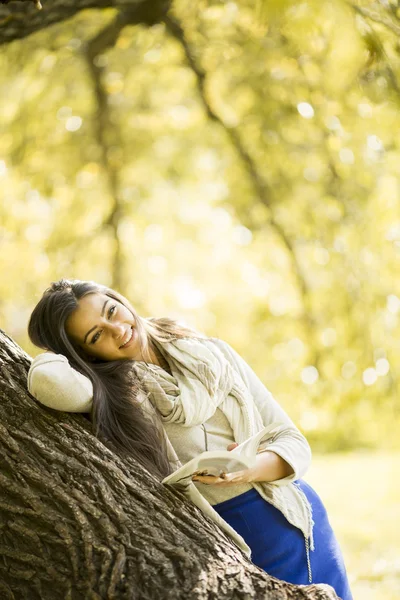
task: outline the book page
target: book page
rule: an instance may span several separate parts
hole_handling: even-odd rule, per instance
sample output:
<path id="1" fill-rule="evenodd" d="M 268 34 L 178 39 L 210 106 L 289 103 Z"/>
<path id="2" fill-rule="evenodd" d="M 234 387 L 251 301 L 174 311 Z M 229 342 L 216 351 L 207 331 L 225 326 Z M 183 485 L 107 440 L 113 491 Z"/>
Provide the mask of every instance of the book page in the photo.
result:
<path id="1" fill-rule="evenodd" d="M 190 484 L 194 475 L 206 475 L 219 476 L 223 473 L 231 473 L 255 467 L 257 451 L 260 445 L 260 441 L 263 440 L 262 446 L 266 445 L 267 440 L 275 438 L 276 434 L 281 430 L 282 426 L 276 422 L 266 427 L 231 451 L 226 450 L 218 451 L 206 451 L 191 460 L 163 480 L 163 484 L 170 485 L 185 486 Z"/>

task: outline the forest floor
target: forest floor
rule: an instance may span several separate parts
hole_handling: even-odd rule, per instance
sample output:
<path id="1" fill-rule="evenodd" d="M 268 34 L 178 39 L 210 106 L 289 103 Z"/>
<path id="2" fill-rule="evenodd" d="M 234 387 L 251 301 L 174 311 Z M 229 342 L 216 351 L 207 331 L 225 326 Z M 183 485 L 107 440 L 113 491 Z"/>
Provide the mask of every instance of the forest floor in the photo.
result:
<path id="1" fill-rule="evenodd" d="M 321 497 L 328 511 L 331 523 L 339 540 L 344 555 L 354 600 L 400 600 L 400 479 L 399 475 L 400 453 L 362 452 L 354 452 L 345 454 L 314 455 L 311 468 L 305 478 L 315 489 Z"/>

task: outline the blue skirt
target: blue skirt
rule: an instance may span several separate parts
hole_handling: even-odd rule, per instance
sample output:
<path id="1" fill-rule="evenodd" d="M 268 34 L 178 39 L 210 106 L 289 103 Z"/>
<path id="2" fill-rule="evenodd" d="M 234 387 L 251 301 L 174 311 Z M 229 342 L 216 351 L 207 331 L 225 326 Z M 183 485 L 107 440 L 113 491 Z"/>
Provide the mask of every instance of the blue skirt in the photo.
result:
<path id="1" fill-rule="evenodd" d="M 305 539 L 301 530 L 290 524 L 280 511 L 263 499 L 255 489 L 213 506 L 214 510 L 242 536 L 252 551 L 251 561 L 274 577 L 291 583 L 306 585 L 310 583 L 310 572 L 312 577 L 312 583 L 325 583 L 331 585 L 342 600 L 353 600 L 340 547 L 329 522 L 326 510 L 321 500 L 314 490 L 304 480 L 299 480 L 294 483 L 302 489 L 311 504 L 314 523 L 314 550 L 309 552 L 310 565 L 308 565 Z"/>

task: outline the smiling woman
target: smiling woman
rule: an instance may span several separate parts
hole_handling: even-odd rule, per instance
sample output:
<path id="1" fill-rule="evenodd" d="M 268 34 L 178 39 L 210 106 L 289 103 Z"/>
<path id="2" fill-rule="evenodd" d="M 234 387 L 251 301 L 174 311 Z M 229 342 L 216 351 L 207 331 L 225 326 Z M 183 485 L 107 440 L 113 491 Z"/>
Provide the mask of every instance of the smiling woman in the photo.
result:
<path id="1" fill-rule="evenodd" d="M 219 477 L 199 477 L 188 484 L 188 497 L 229 534 L 238 546 L 248 554 L 251 549 L 253 562 L 275 577 L 296 584 L 329 583 L 343 600 L 352 600 L 341 553 L 320 498 L 301 478 L 310 463 L 310 448 L 305 438 L 250 368 L 225 342 L 182 327 L 171 319 L 144 319 L 139 316 L 126 298 L 114 291 L 92 282 L 61 280 L 48 288 L 32 313 L 28 332 L 33 343 L 47 350 L 47 354 L 35 358 L 29 372 L 28 386 L 34 396 L 48 406 L 62 410 L 86 411 L 91 408 L 96 433 L 133 456 L 160 479 L 205 450 L 231 449 L 273 424 L 279 426 L 273 438 L 262 438 L 254 467 Z M 83 377 L 80 390 L 76 384 L 77 376 Z"/>
<path id="2" fill-rule="evenodd" d="M 166 368 L 167 363 L 157 348 L 158 341 L 201 335 L 179 326 L 171 319 L 144 319 L 137 315 L 129 301 L 117 292 L 94 282 L 63 279 L 52 284 L 44 293 L 31 315 L 28 330 L 31 341 L 37 346 L 47 351 L 54 373 L 57 365 L 62 379 L 69 379 L 65 369 L 72 369 L 87 377 L 92 384 L 93 398 L 91 413 L 95 434 L 123 452 L 128 452 L 156 476 L 163 477 L 171 472 L 163 428 L 158 414 L 145 412 L 142 405 L 146 396 L 134 369 L 137 360 Z M 38 382 L 46 358 L 41 355 L 33 361 L 31 370 Z M 48 399 L 46 391 L 39 399 L 48 406 L 56 408 L 53 398 Z M 70 406 L 77 406 L 73 401 Z"/>

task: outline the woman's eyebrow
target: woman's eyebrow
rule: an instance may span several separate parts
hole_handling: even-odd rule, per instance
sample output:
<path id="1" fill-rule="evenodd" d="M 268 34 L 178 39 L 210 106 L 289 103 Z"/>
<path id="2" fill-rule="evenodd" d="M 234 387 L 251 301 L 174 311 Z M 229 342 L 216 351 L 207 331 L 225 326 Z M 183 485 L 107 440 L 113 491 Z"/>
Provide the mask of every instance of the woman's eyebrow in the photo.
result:
<path id="1" fill-rule="evenodd" d="M 97 324 L 96 326 L 92 327 L 85 335 L 83 343 L 86 343 L 87 336 L 91 335 L 89 334 L 97 328 Z M 103 318 L 105 310 L 106 306 L 109 301 L 109 299 L 107 299 L 104 303 L 101 311 L 101 315 Z"/>

